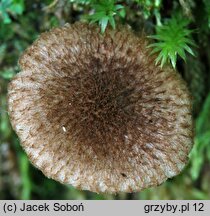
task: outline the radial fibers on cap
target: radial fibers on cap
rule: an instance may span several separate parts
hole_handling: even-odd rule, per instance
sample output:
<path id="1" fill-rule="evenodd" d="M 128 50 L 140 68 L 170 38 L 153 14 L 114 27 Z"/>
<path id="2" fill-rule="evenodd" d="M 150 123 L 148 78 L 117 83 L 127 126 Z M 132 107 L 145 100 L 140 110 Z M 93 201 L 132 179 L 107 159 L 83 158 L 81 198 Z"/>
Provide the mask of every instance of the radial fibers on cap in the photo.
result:
<path id="1" fill-rule="evenodd" d="M 113 193 L 120 192 L 134 192 L 163 183 L 167 179 L 179 174 L 187 162 L 189 152 L 192 146 L 192 131 L 191 100 L 185 83 L 177 72 L 167 66 L 162 68 L 154 63 L 155 56 L 150 55 L 151 51 L 147 47 L 147 42 L 145 36 L 137 36 L 127 26 L 116 30 L 109 29 L 102 35 L 97 26 L 78 22 L 74 24 L 54 29 L 41 35 L 23 54 L 19 61 L 22 71 L 18 73 L 9 85 L 8 94 L 8 104 L 11 121 L 13 127 L 19 137 L 22 146 L 33 164 L 48 177 L 84 190 Z"/>

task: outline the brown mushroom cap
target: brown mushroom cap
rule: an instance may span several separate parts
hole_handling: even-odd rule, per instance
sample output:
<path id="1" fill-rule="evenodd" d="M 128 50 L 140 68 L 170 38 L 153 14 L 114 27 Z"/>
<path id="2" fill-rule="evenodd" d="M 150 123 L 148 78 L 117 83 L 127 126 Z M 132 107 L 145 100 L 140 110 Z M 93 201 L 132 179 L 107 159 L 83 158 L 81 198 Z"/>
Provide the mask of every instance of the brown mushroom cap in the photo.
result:
<path id="1" fill-rule="evenodd" d="M 146 48 L 147 44 L 145 36 L 136 36 L 127 26 L 117 30 L 108 29 L 103 36 L 96 26 L 78 22 L 74 24 L 54 29 L 41 35 L 25 52 L 20 59 L 19 63 L 22 69 L 10 83 L 8 91 L 8 105 L 12 125 L 19 137 L 22 145 L 33 164 L 43 172 L 47 177 L 52 178 L 60 182 L 70 184 L 78 188 L 91 191 L 115 193 L 120 191 L 129 192 L 139 191 L 145 188 L 158 185 L 167 179 L 179 174 L 187 162 L 189 152 L 192 146 L 192 131 L 191 100 L 186 85 L 177 72 L 168 67 L 161 68 L 154 63 L 154 56 L 150 56 L 150 50 Z"/>

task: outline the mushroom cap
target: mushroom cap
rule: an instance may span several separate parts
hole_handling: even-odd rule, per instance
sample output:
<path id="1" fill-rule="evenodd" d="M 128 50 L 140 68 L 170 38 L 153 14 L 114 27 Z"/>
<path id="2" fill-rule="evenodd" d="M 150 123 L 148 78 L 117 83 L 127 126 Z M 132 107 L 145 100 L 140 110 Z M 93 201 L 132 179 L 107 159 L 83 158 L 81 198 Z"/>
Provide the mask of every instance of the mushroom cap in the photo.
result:
<path id="1" fill-rule="evenodd" d="M 161 184 L 167 179 L 179 174 L 187 162 L 189 152 L 192 147 L 192 128 L 191 99 L 185 83 L 176 71 L 167 66 L 161 69 L 154 61 L 156 56 L 150 56 L 151 51 L 147 47 L 146 36 L 136 36 L 129 27 L 121 27 L 115 30 L 109 29 L 102 35 L 97 26 L 78 22 L 72 25 L 66 25 L 42 34 L 23 54 L 19 61 L 22 71 L 15 76 L 8 87 L 8 108 L 12 125 L 17 134 L 24 149 L 33 164 L 48 177 L 84 190 L 113 193 L 120 192 L 136 192 L 146 188 Z"/>

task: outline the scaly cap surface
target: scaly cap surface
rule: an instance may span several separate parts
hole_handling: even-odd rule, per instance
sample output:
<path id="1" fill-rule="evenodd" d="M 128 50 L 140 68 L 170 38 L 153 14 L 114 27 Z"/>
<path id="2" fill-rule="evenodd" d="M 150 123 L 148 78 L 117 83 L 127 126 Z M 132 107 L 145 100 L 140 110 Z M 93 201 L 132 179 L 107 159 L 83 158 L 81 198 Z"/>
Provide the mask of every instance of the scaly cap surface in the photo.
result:
<path id="1" fill-rule="evenodd" d="M 67 183 L 79 188 L 90 191 L 115 193 L 120 191 L 129 192 L 139 191 L 145 188 L 158 185 L 167 179 L 180 173 L 187 162 L 189 152 L 192 146 L 192 131 L 191 100 L 186 85 L 177 72 L 168 67 L 161 68 L 154 63 L 154 57 L 151 56 L 144 36 L 138 37 L 130 29 L 125 27 L 116 30 L 108 29 L 103 36 L 96 26 L 78 22 L 74 24 L 54 29 L 41 35 L 24 53 L 19 61 L 22 71 L 16 75 L 10 84 L 8 91 L 8 105 L 12 125 L 20 139 L 22 145 L 32 163 L 48 177 L 63 183 Z"/>

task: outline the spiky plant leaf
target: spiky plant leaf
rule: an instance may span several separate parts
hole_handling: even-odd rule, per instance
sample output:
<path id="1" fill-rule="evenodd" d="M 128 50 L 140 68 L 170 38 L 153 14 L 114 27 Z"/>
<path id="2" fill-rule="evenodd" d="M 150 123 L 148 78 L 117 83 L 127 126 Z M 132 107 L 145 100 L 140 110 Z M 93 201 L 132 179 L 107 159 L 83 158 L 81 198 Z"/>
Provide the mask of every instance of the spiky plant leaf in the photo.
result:
<path id="1" fill-rule="evenodd" d="M 196 46 L 191 38 L 192 29 L 190 31 L 187 27 L 189 23 L 189 21 L 182 17 L 174 16 L 164 25 L 156 27 L 156 35 L 148 36 L 151 38 L 156 40 L 156 42 L 148 46 L 149 47 L 153 48 L 152 54 L 153 53 L 159 53 L 159 54 L 156 60 L 156 64 L 160 63 L 161 67 L 168 62 L 170 62 L 175 69 L 177 60 L 177 56 L 179 56 L 183 59 L 186 60 L 186 56 L 185 52 L 192 54 L 190 55 L 194 55 L 194 53 L 191 47 L 192 46 Z"/>
<path id="2" fill-rule="evenodd" d="M 91 5 L 94 10 L 94 13 L 85 17 L 93 23 L 94 22 L 98 22 L 101 28 L 101 32 L 104 33 L 106 28 L 109 23 L 113 27 L 111 28 L 115 28 L 115 20 L 114 18 L 116 15 L 122 18 L 126 17 L 125 16 L 125 10 L 124 6 L 120 4 L 116 4 L 116 1 L 114 0 L 108 0 L 106 1 L 102 0 L 98 0 L 100 1 L 95 1 L 91 2 L 94 3 Z"/>

